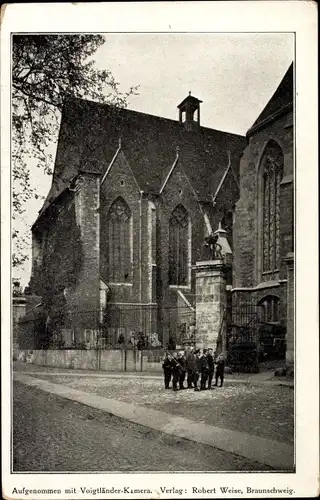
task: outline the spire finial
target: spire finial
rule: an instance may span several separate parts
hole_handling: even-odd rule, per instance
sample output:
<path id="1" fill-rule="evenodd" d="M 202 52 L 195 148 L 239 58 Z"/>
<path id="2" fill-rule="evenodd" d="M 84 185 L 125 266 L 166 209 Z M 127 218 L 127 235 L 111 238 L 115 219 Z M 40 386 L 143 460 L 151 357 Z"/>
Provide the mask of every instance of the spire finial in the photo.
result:
<path id="1" fill-rule="evenodd" d="M 180 148 L 177 144 L 176 148 L 176 152 L 177 156 L 179 156 Z"/>
<path id="2" fill-rule="evenodd" d="M 191 96 L 191 90 L 189 90 L 189 96 Z"/>
<path id="3" fill-rule="evenodd" d="M 222 226 L 222 222 L 220 219 L 219 223 L 218 228 L 215 232 L 214 234 L 220 234 L 218 235 L 226 234 L 226 232 L 223 228 Z"/>
<path id="4" fill-rule="evenodd" d="M 119 149 L 121 149 L 122 145 L 121 137 L 120 136 L 118 141 Z"/>

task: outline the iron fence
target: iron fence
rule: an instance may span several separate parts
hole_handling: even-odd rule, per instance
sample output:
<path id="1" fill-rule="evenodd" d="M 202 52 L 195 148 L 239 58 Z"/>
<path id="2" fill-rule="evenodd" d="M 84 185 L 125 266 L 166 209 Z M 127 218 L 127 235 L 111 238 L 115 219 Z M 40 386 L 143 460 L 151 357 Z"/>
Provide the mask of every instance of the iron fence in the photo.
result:
<path id="1" fill-rule="evenodd" d="M 237 344 L 247 342 L 252 342 L 257 343 L 259 339 L 259 331 L 260 319 L 263 312 L 261 306 L 255 304 L 250 302 L 230 302 L 227 307 L 226 311 L 227 323 L 227 334 L 228 344 Z"/>
<path id="2" fill-rule="evenodd" d="M 91 349 L 95 348 L 110 349 L 133 348 L 141 350 L 156 349 L 167 347 L 175 349 L 177 345 L 181 345 L 194 333 L 195 313 L 187 307 L 166 307 L 160 311 L 156 304 L 108 304 L 104 310 L 90 310 L 64 311 L 54 314 L 45 312 L 42 308 L 35 309 L 21 318 L 15 328 L 14 335 L 21 349 L 46 349 L 50 348 L 61 349 Z"/>
<path id="3" fill-rule="evenodd" d="M 285 328 L 279 324 L 266 323 L 264 320 L 264 310 L 262 305 L 258 305 L 253 302 L 243 302 L 234 297 L 230 297 L 226 309 L 227 338 L 226 345 L 228 353 L 228 362 L 235 370 L 244 371 L 257 371 L 259 362 L 269 359 L 275 359 L 284 358 L 285 354 Z"/>

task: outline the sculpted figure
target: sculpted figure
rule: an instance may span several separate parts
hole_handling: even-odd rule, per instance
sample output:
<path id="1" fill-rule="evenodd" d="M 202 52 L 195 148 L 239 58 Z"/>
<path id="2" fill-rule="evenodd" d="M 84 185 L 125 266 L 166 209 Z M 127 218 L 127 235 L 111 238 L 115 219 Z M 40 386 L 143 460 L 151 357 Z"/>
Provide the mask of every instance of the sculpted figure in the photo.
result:
<path id="1" fill-rule="evenodd" d="M 212 232 L 210 235 L 205 238 L 204 249 L 204 253 L 206 257 L 204 260 L 210 260 L 221 259 L 223 258 L 221 252 L 222 248 L 220 244 L 217 243 L 218 237 L 217 233 L 215 236 Z"/>

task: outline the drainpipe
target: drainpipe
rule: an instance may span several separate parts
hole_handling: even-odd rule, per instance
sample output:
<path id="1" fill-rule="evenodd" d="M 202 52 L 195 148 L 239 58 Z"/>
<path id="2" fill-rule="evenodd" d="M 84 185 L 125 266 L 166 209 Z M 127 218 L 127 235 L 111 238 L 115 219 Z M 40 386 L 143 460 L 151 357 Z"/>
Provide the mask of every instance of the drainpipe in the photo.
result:
<path id="1" fill-rule="evenodd" d="M 142 202 L 144 191 L 140 190 L 140 217 L 139 236 L 140 241 L 139 258 L 139 279 L 140 291 L 139 289 L 140 305 L 142 302 Z"/>

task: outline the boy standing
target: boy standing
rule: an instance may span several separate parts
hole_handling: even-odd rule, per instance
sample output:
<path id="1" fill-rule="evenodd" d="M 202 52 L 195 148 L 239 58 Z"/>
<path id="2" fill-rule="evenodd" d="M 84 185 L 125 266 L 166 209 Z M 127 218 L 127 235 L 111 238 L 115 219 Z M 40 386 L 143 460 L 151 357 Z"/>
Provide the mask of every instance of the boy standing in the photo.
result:
<path id="1" fill-rule="evenodd" d="M 205 390 L 206 388 L 206 384 L 208 377 L 208 372 L 207 351 L 206 349 L 203 349 L 203 352 L 200 358 L 201 375 L 200 390 Z"/>
<path id="2" fill-rule="evenodd" d="M 223 385 L 224 380 L 224 376 L 225 360 L 223 355 L 221 354 L 217 357 L 216 366 L 215 382 L 215 386 L 219 385 L 218 384 L 218 380 L 220 377 L 220 387 L 224 386 Z"/>
<path id="3" fill-rule="evenodd" d="M 180 364 L 177 358 L 177 352 L 173 353 L 172 358 L 171 365 L 172 363 L 172 387 L 173 391 L 177 391 L 178 389 L 178 383 L 180 375 Z"/>
<path id="4" fill-rule="evenodd" d="M 172 357 L 170 353 L 166 353 L 165 357 L 163 361 L 162 367 L 164 372 L 164 377 L 165 389 L 169 389 L 169 386 L 172 374 Z"/>
<path id="5" fill-rule="evenodd" d="M 198 391 L 200 390 L 197 385 L 198 383 L 199 377 L 199 373 L 201 369 L 200 353 L 200 349 L 197 349 L 195 352 L 194 366 L 193 369 L 193 375 L 194 391 Z"/>
<path id="6" fill-rule="evenodd" d="M 214 360 L 212 350 L 212 348 L 210 348 L 209 347 L 207 356 L 208 368 L 208 389 L 211 389 L 212 381 L 214 373 Z"/>
<path id="7" fill-rule="evenodd" d="M 184 385 L 183 384 L 185 379 L 186 373 L 186 359 L 184 353 L 185 352 L 180 351 L 178 357 L 178 361 L 180 365 L 179 384 L 179 389 L 181 390 L 185 389 Z"/>

